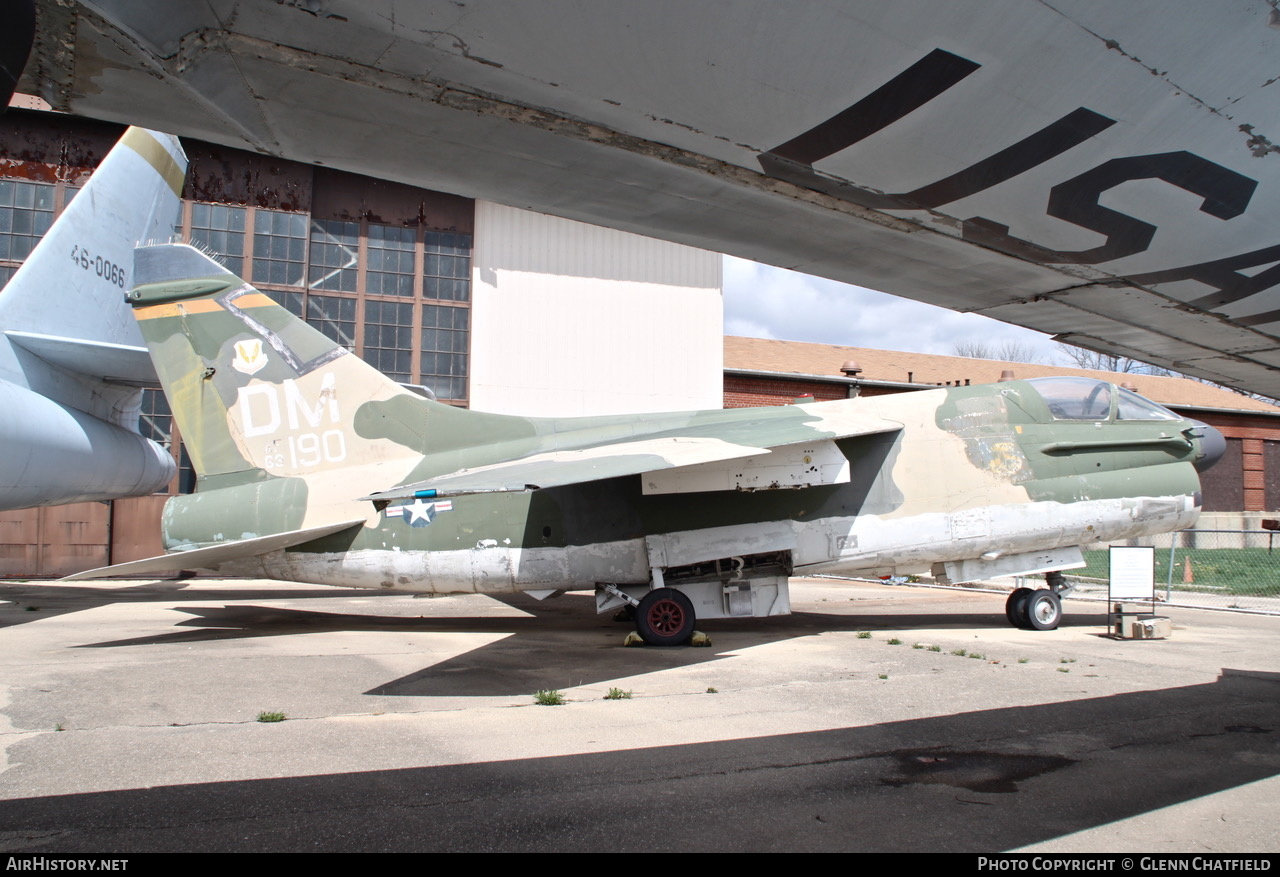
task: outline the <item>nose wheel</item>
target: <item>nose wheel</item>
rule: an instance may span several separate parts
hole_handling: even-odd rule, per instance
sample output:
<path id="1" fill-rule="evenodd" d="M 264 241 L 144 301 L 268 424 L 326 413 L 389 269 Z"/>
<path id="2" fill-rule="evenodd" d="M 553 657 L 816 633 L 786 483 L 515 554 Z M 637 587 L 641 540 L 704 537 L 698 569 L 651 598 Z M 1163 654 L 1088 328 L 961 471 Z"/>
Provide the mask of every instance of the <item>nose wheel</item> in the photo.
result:
<path id="1" fill-rule="evenodd" d="M 1035 630 L 1055 630 L 1062 620 L 1061 590 L 1070 590 L 1064 587 L 1064 580 L 1060 572 L 1052 572 L 1045 575 L 1049 588 L 1033 589 L 1024 587 L 1016 589 L 1010 594 L 1006 602 L 1006 615 L 1011 624 L 1022 629 Z"/>
<path id="2" fill-rule="evenodd" d="M 1061 600 L 1057 593 L 1047 589 L 1035 590 L 1026 600 L 1025 603 L 1028 628 L 1036 630 L 1052 630 L 1057 628 L 1062 618 Z"/>

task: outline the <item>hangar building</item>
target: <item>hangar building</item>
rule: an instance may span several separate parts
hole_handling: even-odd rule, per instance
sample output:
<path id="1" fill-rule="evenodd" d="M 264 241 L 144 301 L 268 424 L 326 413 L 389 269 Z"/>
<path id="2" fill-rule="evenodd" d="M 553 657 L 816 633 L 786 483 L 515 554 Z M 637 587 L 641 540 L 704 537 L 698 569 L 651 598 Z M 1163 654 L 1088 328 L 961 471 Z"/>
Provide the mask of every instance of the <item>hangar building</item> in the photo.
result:
<path id="1" fill-rule="evenodd" d="M 564 416 L 720 407 L 722 390 L 721 258 L 718 254 L 495 204 L 193 141 L 183 141 L 190 163 L 178 236 L 221 255 L 223 262 L 311 324 L 401 383 L 424 385 L 449 404 L 505 413 Z M 11 109 L 0 121 L 0 283 L 5 282 L 120 136 L 124 127 L 51 113 Z M 160 553 L 158 519 L 166 495 L 0 513 L 0 575 L 58 575 Z M 194 480 L 162 393 L 146 391 L 142 431 L 171 448 L 181 468 L 169 492 L 189 492 Z"/>

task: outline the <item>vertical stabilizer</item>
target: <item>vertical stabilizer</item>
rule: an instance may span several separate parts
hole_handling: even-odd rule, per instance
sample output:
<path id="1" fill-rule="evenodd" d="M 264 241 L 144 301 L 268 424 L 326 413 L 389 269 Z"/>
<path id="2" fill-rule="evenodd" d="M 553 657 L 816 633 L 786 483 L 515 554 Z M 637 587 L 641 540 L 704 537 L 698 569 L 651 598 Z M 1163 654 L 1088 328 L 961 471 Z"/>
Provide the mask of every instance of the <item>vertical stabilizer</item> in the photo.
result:
<path id="1" fill-rule="evenodd" d="M 180 216 L 180 197 L 188 161 L 176 137 L 139 128 L 129 128 L 0 293 L 0 327 L 33 333 L 136 346 L 142 342 L 123 298 L 132 283 L 132 250 L 141 242 L 171 239 Z"/>
<path id="2" fill-rule="evenodd" d="M 176 471 L 170 451 L 137 434 L 142 387 L 155 381 L 155 373 L 123 296 L 132 283 L 132 249 L 142 240 L 171 238 L 178 215 L 187 159 L 176 137 L 130 127 L 0 292 L 0 396 L 4 400 L 3 448 L 0 458 L 0 510 L 149 494 L 165 488 Z"/>
<path id="3" fill-rule="evenodd" d="M 338 469 L 398 461 L 403 470 L 422 455 L 415 449 L 380 435 L 389 412 L 421 417 L 424 425 L 428 403 L 399 386 L 195 248 L 174 244 L 139 248 L 136 253 L 137 282 L 129 298 L 195 468 L 202 479 L 240 473 L 287 478 L 314 476 Z"/>

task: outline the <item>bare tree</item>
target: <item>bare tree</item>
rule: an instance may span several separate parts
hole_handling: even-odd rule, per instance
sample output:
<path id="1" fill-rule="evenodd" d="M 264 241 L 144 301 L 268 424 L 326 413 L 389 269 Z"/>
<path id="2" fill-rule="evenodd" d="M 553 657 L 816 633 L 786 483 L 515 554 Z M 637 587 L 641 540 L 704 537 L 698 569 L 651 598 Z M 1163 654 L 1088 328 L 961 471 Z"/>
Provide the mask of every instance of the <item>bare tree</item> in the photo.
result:
<path id="1" fill-rule="evenodd" d="M 1079 368 L 1127 374 L 1159 376 L 1178 376 L 1173 371 L 1119 355 L 1098 352 L 1066 343 L 1059 343 L 1059 350 Z"/>
<path id="2" fill-rule="evenodd" d="M 1006 340 L 994 344 L 989 342 L 971 339 L 967 339 L 953 344 L 953 355 L 970 358 L 1026 363 L 1043 362 L 1044 356 L 1034 345 L 1025 342 Z"/>

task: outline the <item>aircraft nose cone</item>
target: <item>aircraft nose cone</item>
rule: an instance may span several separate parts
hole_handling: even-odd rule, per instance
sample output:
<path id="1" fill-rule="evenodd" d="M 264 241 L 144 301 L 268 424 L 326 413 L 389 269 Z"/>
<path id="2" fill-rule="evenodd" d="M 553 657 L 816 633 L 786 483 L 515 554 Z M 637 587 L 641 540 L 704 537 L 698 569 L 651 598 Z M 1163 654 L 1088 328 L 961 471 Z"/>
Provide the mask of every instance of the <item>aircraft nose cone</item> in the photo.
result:
<path id="1" fill-rule="evenodd" d="M 1224 455 L 1226 448 L 1225 438 L 1220 431 L 1199 421 L 1193 421 L 1197 433 L 1199 452 L 1193 464 L 1198 471 L 1202 472 L 1210 468 Z"/>

